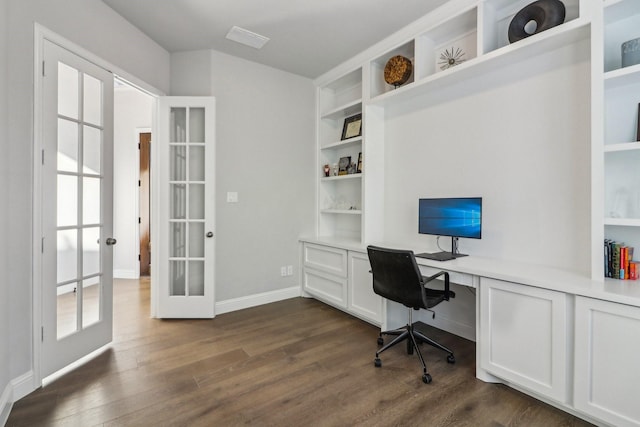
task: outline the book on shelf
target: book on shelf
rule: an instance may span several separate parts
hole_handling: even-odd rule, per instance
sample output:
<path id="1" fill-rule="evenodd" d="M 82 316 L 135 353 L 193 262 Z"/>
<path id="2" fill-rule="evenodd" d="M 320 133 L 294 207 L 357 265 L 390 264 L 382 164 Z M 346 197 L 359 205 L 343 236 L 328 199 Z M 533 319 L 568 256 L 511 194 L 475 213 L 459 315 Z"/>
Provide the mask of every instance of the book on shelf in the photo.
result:
<path id="1" fill-rule="evenodd" d="M 633 260 L 634 248 L 622 242 L 618 242 L 610 239 L 605 239 L 604 244 L 604 276 L 611 278 L 623 280 L 637 280 L 640 273 L 639 262 Z"/>

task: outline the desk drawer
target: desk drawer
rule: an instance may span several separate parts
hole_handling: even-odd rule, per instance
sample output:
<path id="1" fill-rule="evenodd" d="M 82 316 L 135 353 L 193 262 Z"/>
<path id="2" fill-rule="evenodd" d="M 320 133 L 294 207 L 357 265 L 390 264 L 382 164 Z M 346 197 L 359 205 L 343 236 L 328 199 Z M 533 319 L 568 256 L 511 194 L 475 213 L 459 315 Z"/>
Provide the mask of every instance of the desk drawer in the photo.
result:
<path id="1" fill-rule="evenodd" d="M 327 272 L 343 278 L 347 278 L 347 251 L 342 249 L 331 247 L 307 243 L 304 243 L 303 258 L 304 266 Z"/>
<path id="2" fill-rule="evenodd" d="M 463 273 L 453 272 L 449 272 L 450 280 L 451 283 L 455 283 L 461 285 L 475 288 L 475 286 L 472 275 Z M 446 271 L 446 268 L 441 269 L 419 265 L 419 269 L 423 275 L 428 277 L 433 275 L 441 271 Z"/>
<path id="3" fill-rule="evenodd" d="M 303 274 L 303 282 L 304 290 L 319 299 L 343 309 L 347 309 L 347 279 L 338 277 L 327 273 L 310 268 L 305 267 Z"/>

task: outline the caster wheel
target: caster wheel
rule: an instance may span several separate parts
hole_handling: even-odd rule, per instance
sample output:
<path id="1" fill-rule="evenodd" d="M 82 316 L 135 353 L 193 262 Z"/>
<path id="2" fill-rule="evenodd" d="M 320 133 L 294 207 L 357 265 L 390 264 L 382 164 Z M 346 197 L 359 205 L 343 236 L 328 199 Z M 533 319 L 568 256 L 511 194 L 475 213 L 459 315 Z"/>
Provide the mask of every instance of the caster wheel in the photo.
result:
<path id="1" fill-rule="evenodd" d="M 382 337 L 379 337 L 377 340 L 377 344 L 379 345 L 383 345 L 384 343 L 384 341 Z"/>
<path id="2" fill-rule="evenodd" d="M 455 362 L 455 358 L 453 354 L 451 354 L 447 356 L 447 362 L 451 364 L 454 364 Z"/>
<path id="3" fill-rule="evenodd" d="M 374 361 L 374 366 L 379 368 L 380 367 L 382 366 L 381 359 L 377 358 Z"/>
<path id="4" fill-rule="evenodd" d="M 426 373 L 424 375 L 423 373 L 422 379 L 424 383 L 428 384 L 432 382 L 432 378 L 430 374 Z"/>

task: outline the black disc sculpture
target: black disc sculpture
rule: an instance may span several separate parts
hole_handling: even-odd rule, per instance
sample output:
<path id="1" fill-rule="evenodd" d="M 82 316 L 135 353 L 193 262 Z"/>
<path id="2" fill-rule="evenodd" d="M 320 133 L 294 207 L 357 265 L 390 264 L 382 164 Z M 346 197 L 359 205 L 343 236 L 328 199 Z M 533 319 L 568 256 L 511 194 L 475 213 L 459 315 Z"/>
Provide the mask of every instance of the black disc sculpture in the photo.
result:
<path id="1" fill-rule="evenodd" d="M 561 24 L 564 22 L 566 12 L 564 4 L 559 0 L 538 0 L 526 6 L 517 13 L 513 18 L 508 29 L 508 38 L 510 43 L 513 43 Z M 526 28 L 531 21 L 535 22 L 535 31 L 529 32 Z"/>

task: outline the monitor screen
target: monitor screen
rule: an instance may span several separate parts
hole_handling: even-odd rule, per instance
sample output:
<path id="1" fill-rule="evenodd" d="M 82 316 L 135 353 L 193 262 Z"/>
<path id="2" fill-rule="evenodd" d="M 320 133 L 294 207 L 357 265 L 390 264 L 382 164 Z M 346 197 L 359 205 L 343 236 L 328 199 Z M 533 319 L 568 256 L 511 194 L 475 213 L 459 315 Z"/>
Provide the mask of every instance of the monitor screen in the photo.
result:
<path id="1" fill-rule="evenodd" d="M 470 197 L 468 198 L 437 198 L 419 199 L 419 233 L 424 234 L 481 239 L 482 209 L 482 197 Z"/>

